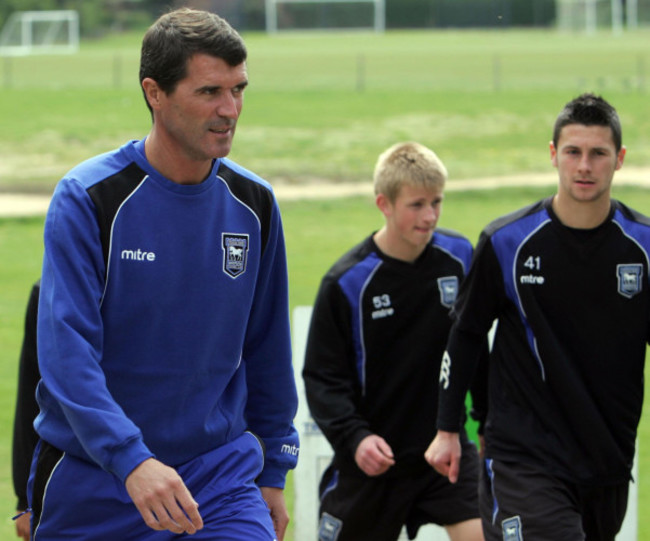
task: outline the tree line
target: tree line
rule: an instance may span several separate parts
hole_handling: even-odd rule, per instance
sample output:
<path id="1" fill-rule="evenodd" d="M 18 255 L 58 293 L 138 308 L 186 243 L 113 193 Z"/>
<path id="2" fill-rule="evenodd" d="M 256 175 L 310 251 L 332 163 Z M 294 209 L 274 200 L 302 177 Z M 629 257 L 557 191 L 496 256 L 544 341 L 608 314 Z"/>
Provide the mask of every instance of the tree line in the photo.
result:
<path id="1" fill-rule="evenodd" d="M 44 10 L 77 10 L 80 17 L 80 30 L 83 37 L 98 37 L 105 33 L 146 27 L 162 13 L 172 7 L 187 5 L 213 10 L 225 17 L 240 31 L 265 30 L 265 0 L 26 0 L 3 0 L 0 4 L 0 28 L 13 11 Z M 525 26 L 549 26 L 555 22 L 555 0 L 386 0 L 386 28 L 434 28 L 457 27 Z M 335 3 L 283 5 L 280 15 L 295 27 L 315 25 L 322 27 L 344 27 L 357 19 L 366 25 L 369 19 L 367 11 L 373 9 L 369 4 L 345 5 Z"/>

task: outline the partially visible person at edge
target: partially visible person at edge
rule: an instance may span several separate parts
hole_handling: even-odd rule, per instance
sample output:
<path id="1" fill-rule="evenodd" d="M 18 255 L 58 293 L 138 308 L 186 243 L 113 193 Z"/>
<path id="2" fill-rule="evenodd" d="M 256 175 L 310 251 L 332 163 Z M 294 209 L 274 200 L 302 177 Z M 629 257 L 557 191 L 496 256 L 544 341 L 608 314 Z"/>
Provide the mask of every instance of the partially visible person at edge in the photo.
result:
<path id="1" fill-rule="evenodd" d="M 297 464 L 298 440 L 293 421 L 298 401 L 291 362 L 286 256 L 280 213 L 270 184 L 228 159 L 247 84 L 246 47 L 237 32 L 216 14 L 183 8 L 160 17 L 146 33 L 141 47 L 140 83 L 154 122 L 148 136 L 75 166 L 57 185 L 45 222 L 45 246 L 37 336 L 41 379 L 36 396 L 41 409 L 34 425 L 39 436 L 29 487 L 34 540 L 168 540 L 192 535 L 192 539 L 282 540 L 289 519 L 283 493 L 286 472 Z"/>
<path id="2" fill-rule="evenodd" d="M 28 510 L 27 486 L 31 461 L 38 437 L 33 427 L 33 423 L 38 411 L 38 405 L 35 398 L 35 390 L 40 378 L 37 355 L 36 332 L 38 305 L 40 284 L 40 280 L 34 283 L 31 290 L 25 314 L 23 339 L 19 359 L 18 380 L 13 432 L 12 453 L 12 477 L 15 494 L 17 498 L 15 525 L 17 536 L 26 541 L 30 540 L 30 521 L 31 515 Z"/>
<path id="3" fill-rule="evenodd" d="M 447 359 L 440 376 L 439 431 L 426 453 L 427 460 L 454 483 L 463 459 L 458 438 L 464 396 L 477 356 L 478 345 L 496 318 L 498 323 L 489 370 L 489 402 L 485 429 L 486 453 L 480 497 L 483 528 L 487 540 L 565 540 L 613 541 L 624 520 L 638 424 L 642 410 L 646 345 L 650 338 L 650 220 L 610 196 L 614 174 L 623 164 L 625 154 L 619 117 L 613 106 L 600 97 L 585 93 L 566 104 L 556 120 L 550 150 L 551 163 L 558 169 L 559 181 L 556 194 L 490 223 L 482 232 L 468 277 L 461 287 L 454 309 L 455 322 L 447 346 Z"/>
<path id="4" fill-rule="evenodd" d="M 472 245 L 466 238 L 451 230 L 437 227 L 441 213 L 447 170 L 435 153 L 419 143 L 407 142 L 393 145 L 378 158 L 374 175 L 376 203 L 384 222 L 382 227 L 343 255 L 324 276 L 317 296 L 309 330 L 303 374 L 307 399 L 313 417 L 334 449 L 334 456 L 320 483 L 319 541 L 395 541 L 405 525 L 410 539 L 414 539 L 421 525 L 431 523 L 444 526 L 452 541 L 482 541 L 478 505 L 478 458 L 476 448 L 462 431 L 461 438 L 465 456 L 459 484 L 452 485 L 428 465 L 422 456 L 434 435 L 438 394 L 437 379 L 451 322 L 449 311 L 472 256 Z"/>

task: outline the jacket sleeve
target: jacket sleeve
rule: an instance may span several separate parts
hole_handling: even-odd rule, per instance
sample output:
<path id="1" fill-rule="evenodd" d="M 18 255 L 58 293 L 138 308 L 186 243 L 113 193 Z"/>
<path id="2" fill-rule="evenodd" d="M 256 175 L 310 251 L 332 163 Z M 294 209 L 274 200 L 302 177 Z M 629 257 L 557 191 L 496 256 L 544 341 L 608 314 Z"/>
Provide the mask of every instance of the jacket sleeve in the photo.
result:
<path id="1" fill-rule="evenodd" d="M 489 365 L 489 348 L 486 340 L 479 354 L 478 362 L 473 376 L 471 380 L 470 389 L 472 404 L 470 411 L 470 416 L 474 421 L 478 422 L 478 432 L 481 436 L 484 432 L 488 409 L 488 387 Z"/>
<path id="2" fill-rule="evenodd" d="M 262 256 L 255 296 L 247 329 L 243 355 L 246 365 L 248 396 L 245 413 L 248 426 L 264 443 L 266 455 L 264 468 L 257 480 L 259 486 L 284 488 L 287 471 L 296 466 L 299 450 L 299 438 L 293 422 L 297 409 L 297 394 L 292 363 L 288 293 L 288 282 L 285 244 L 279 210 L 274 200 L 267 245 Z"/>
<path id="3" fill-rule="evenodd" d="M 372 433 L 367 422 L 359 410 L 361 394 L 359 379 L 355 366 L 355 357 L 352 336 L 351 312 L 348 302 L 336 281 L 327 275 L 322 281 L 314 306 L 308 334 L 303 372 L 306 395 L 311 414 L 337 454 L 349 454 L 353 456 L 360 441 Z"/>
<path id="4" fill-rule="evenodd" d="M 40 282 L 36 282 L 32 288 L 26 310 L 23 340 L 19 359 L 18 382 L 14 425 L 12 455 L 12 467 L 14 490 L 18 499 L 16 509 L 21 510 L 27 509 L 27 485 L 33 453 L 38 437 L 33 427 L 33 423 L 38 412 L 38 406 L 35 396 L 36 387 L 40 378 L 38 363 L 36 343 L 36 328 Z"/>
<path id="5" fill-rule="evenodd" d="M 439 390 L 438 428 L 450 432 L 458 432 L 463 422 L 465 407 L 465 397 L 468 390 L 472 389 L 472 397 L 476 404 L 472 416 L 481 423 L 487 415 L 487 379 L 488 359 L 487 336 L 497 314 L 499 306 L 503 298 L 503 284 L 498 262 L 489 237 L 484 233 L 481 237 L 468 274 L 461 285 L 458 297 L 452 311 L 453 323 L 448 340 L 441 367 Z"/>
<path id="6" fill-rule="evenodd" d="M 76 180 L 68 178 L 57 185 L 45 222 L 44 255 L 37 333 L 39 364 L 42 380 L 37 392 L 41 411 L 35 427 L 42 438 L 57 447 L 86 454 L 102 468 L 117 475 L 123 481 L 140 462 L 153 455 L 144 444 L 140 430 L 126 415 L 110 394 L 101 365 L 103 350 L 103 329 L 101 305 L 106 273 L 95 209 L 85 189 Z"/>

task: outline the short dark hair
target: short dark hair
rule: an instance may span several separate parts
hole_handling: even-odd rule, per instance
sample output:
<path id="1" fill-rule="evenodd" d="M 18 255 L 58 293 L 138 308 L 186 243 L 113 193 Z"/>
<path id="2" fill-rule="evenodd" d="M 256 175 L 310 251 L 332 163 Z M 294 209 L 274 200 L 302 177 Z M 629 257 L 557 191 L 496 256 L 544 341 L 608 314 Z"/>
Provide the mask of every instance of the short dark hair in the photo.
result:
<path id="1" fill-rule="evenodd" d="M 242 38 L 224 19 L 213 13 L 186 8 L 182 8 L 162 15 L 147 31 L 142 42 L 139 77 L 140 83 L 146 78 L 152 78 L 164 92 L 168 94 L 174 91 L 178 82 L 186 76 L 188 60 L 194 55 L 200 53 L 220 58 L 231 66 L 237 66 L 247 59 L 247 51 Z M 146 105 L 151 109 L 145 96 Z"/>
<path id="2" fill-rule="evenodd" d="M 579 124 L 587 126 L 605 126 L 611 129 L 613 139 L 617 152 L 621 150 L 622 146 L 622 130 L 619 116 L 615 109 L 604 99 L 591 93 L 584 93 L 566 104 L 558 116 L 555 123 L 553 134 L 553 144 L 557 148 L 558 142 L 562 128 L 571 124 Z"/>

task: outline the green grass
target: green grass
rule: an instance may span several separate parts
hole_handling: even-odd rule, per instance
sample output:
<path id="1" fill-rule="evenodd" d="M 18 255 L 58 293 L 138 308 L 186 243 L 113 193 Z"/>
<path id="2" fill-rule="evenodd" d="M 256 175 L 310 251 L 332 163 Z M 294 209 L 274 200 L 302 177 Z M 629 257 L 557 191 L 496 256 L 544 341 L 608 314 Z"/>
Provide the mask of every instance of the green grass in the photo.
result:
<path id="1" fill-rule="evenodd" d="M 629 165 L 650 164 L 650 51 L 647 47 L 648 28 L 618 36 L 604 31 L 594 36 L 551 31 L 448 31 L 328 34 L 247 35 L 250 83 L 232 157 L 271 180 L 298 183 L 315 180 L 354 181 L 369 178 L 377 154 L 397 140 L 417 139 L 439 152 L 454 179 L 541 171 L 547 168 L 545 149 L 551 135 L 551 124 L 563 104 L 583 90 L 600 91 L 617 106 L 622 117 Z M 83 43 L 80 54 L 68 56 L 41 56 L 0 59 L 0 189 L 50 190 L 57 179 L 74 163 L 149 132 L 150 118 L 137 83 L 139 36 L 129 35 L 100 42 Z"/>
<path id="2" fill-rule="evenodd" d="M 4 284 L 0 302 L 0 509 L 4 518 L 0 520 L 0 539 L 12 539 L 13 525 L 10 520 L 14 504 L 10 473 L 11 430 L 13 419 L 17 362 L 25 307 L 32 282 L 39 276 L 42 251 L 42 218 L 26 219 L 0 219 L 0 251 L 3 255 L 3 263 L 0 267 L 0 283 Z M 370 196 L 339 199 L 280 202 L 286 235 L 290 282 L 290 302 L 292 307 L 312 304 L 321 278 L 332 263 L 346 250 L 365 236 L 382 225 L 382 219 Z M 475 242 L 483 226 L 492 219 L 551 193 L 549 188 L 531 188 L 447 193 L 440 225 L 458 230 Z M 639 506 L 641 510 L 650 508 L 650 401 L 646 401 L 643 417 L 639 429 L 640 451 Z M 615 196 L 640 209 L 650 209 L 650 191 L 628 187 L 615 189 Z M 641 511 L 639 518 L 639 539 L 650 539 L 650 516 Z M 293 490 L 290 481 L 286 496 L 291 503 Z M 298 541 L 288 537 L 287 541 Z"/>

